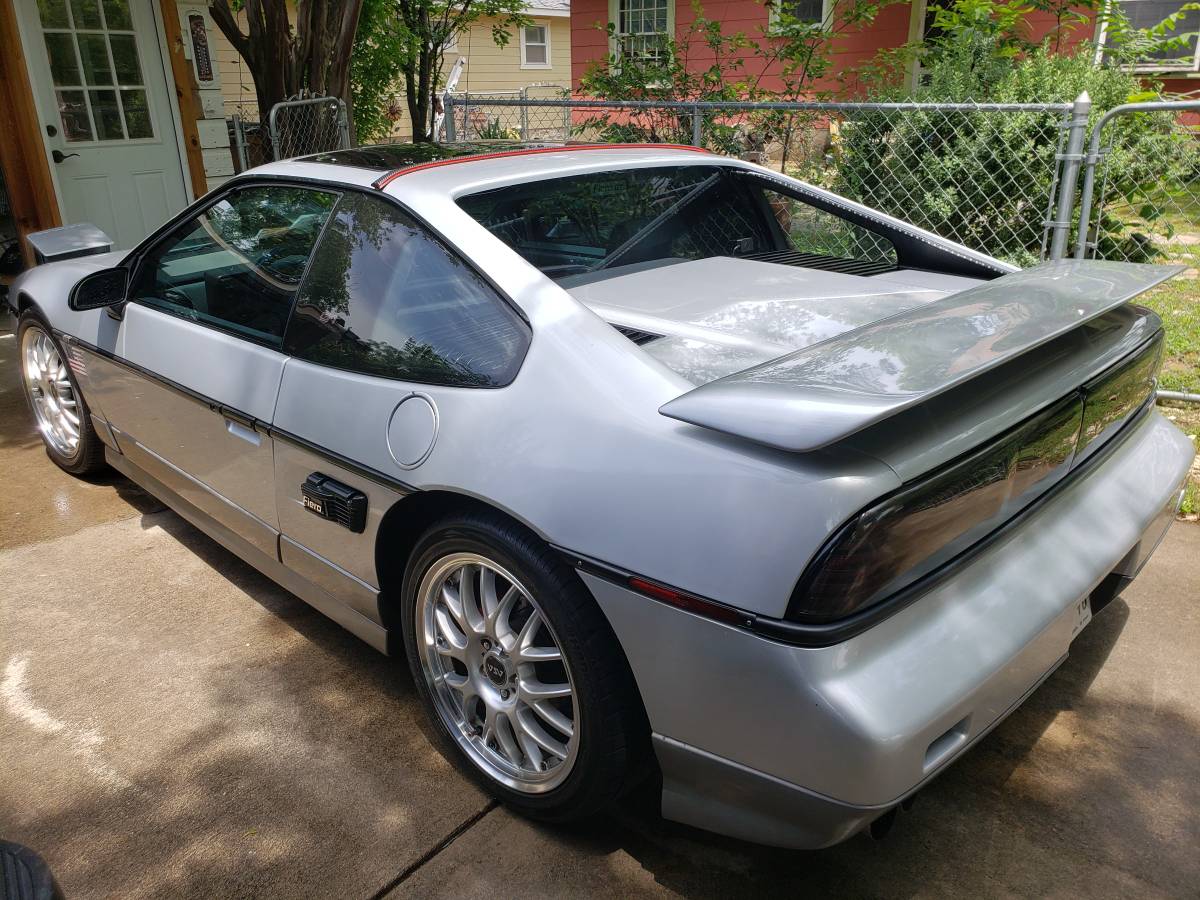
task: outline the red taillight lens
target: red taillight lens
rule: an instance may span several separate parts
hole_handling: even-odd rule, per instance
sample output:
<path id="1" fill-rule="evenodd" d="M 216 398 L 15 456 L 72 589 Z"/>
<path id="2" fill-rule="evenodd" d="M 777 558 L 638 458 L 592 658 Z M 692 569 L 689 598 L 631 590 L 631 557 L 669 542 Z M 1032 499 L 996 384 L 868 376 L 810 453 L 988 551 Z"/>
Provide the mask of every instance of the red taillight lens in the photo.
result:
<path id="1" fill-rule="evenodd" d="M 999 438 L 914 484 L 905 487 L 847 523 L 810 563 L 793 594 L 787 617 L 798 622 L 823 623 L 853 615 L 898 592 L 943 565 L 1017 513 L 1063 477 L 1071 467 L 1082 418 L 1083 402 L 1078 393 Z"/>

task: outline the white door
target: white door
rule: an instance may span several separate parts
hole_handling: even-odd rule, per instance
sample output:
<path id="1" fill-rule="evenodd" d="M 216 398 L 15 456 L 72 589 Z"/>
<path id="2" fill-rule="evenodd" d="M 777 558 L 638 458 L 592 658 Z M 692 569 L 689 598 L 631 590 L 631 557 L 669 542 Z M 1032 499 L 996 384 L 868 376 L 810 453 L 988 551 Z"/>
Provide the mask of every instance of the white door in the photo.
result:
<path id="1" fill-rule="evenodd" d="M 17 0 L 23 43 L 47 153 L 51 159 L 64 224 L 92 222 L 112 237 L 115 249 L 129 249 L 187 204 L 187 192 L 152 0 Z"/>

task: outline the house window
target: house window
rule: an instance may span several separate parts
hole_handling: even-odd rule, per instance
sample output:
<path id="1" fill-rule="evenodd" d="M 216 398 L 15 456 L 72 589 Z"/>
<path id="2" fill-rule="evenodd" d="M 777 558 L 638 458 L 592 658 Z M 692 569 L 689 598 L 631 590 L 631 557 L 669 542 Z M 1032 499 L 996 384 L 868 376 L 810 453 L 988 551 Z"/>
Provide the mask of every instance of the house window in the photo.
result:
<path id="1" fill-rule="evenodd" d="M 548 24 L 532 24 L 524 26 L 521 30 L 521 67 L 526 69 L 535 68 L 551 68 L 550 58 L 549 29 Z"/>
<path id="2" fill-rule="evenodd" d="M 1187 36 L 1186 46 L 1160 49 L 1148 47 L 1138 53 L 1132 65 L 1134 72 L 1200 72 L 1200 42 L 1197 37 L 1197 32 L 1200 28 L 1200 10 L 1188 11 L 1173 30 L 1164 35 L 1164 39 L 1180 36 Z M 1130 27 L 1136 29 L 1152 28 L 1182 8 L 1184 0 L 1114 0 L 1128 19 Z M 1098 52 L 1108 56 L 1108 51 L 1116 48 L 1103 23 L 1097 39 Z"/>
<path id="3" fill-rule="evenodd" d="M 137 36 L 134 32 L 128 0 L 108 0 L 102 4 L 96 0 L 42 0 L 38 7 L 64 138 L 69 142 L 111 141 L 153 139 L 154 133 L 147 92 L 142 75 Z"/>
<path id="4" fill-rule="evenodd" d="M 936 26 L 936 10 L 932 4 L 926 0 L 913 0 L 910 9 L 910 21 L 908 39 L 909 44 L 922 44 L 927 46 L 943 37 L 946 32 Z M 928 79 L 928 72 L 921 64 L 920 58 L 916 58 L 911 61 L 908 74 L 909 86 L 914 87 L 926 83 Z"/>
<path id="5" fill-rule="evenodd" d="M 652 61 L 665 61 L 668 41 L 673 37 L 674 25 L 674 0 L 610 0 L 610 20 L 615 25 L 616 41 L 614 52 L 618 57 L 633 56 Z"/>
<path id="6" fill-rule="evenodd" d="M 832 0 L 778 0 L 770 5 L 770 22 L 773 27 L 776 23 L 780 11 L 784 11 L 801 22 L 828 25 L 831 12 Z"/>

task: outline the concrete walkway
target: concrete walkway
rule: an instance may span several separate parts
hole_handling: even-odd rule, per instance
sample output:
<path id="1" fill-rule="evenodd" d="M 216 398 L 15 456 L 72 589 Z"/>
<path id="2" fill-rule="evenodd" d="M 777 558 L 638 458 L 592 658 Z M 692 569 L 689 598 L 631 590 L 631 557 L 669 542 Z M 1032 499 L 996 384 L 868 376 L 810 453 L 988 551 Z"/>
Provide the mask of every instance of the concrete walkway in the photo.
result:
<path id="1" fill-rule="evenodd" d="M 15 342 L 0 329 L 0 464 L 5 502 L 0 508 L 0 838 L 26 843 L 44 855 L 70 897 L 554 897 L 592 894 L 714 896 L 797 894 L 804 890 L 852 897 L 1054 895 L 1197 897 L 1200 872 L 1200 527 L 1179 523 L 1137 583 L 1087 628 L 1062 668 L 1011 718 L 929 787 L 882 844 L 863 837 L 822 853 L 789 853 L 748 846 L 660 821 L 646 795 L 585 828 L 546 828 L 512 816 L 476 791 L 431 749 L 406 668 L 376 653 L 259 575 L 127 482 L 115 477 L 84 483 L 60 473 L 42 454 L 15 380 Z"/>

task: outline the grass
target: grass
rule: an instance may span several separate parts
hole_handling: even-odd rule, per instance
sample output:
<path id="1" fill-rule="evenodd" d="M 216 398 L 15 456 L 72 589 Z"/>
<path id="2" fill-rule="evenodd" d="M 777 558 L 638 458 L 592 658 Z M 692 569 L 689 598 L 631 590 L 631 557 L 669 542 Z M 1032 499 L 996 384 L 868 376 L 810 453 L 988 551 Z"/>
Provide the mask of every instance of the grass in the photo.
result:
<path id="1" fill-rule="evenodd" d="M 1163 367 L 1161 385 L 1163 389 L 1200 394 L 1200 273 L 1200 258 L 1188 273 L 1184 273 L 1142 297 L 1137 301 L 1153 309 L 1162 317 L 1166 333 L 1166 356 Z"/>
<path id="2" fill-rule="evenodd" d="M 1192 439 L 1194 445 L 1200 442 L 1200 404 L 1179 404 L 1164 402 L 1160 404 L 1160 412 L 1172 421 Z M 1193 462 L 1180 513 L 1180 517 L 1193 521 L 1200 519 L 1200 457 L 1197 457 Z"/>
<path id="3" fill-rule="evenodd" d="M 1155 226 L 1166 229 L 1165 257 L 1161 262 L 1182 264 L 1188 267 L 1186 271 L 1138 300 L 1156 311 L 1162 317 L 1167 334 L 1166 359 L 1164 363 L 1161 386 L 1165 389 L 1200 394 L 1200 183 L 1195 183 L 1161 198 L 1158 203 L 1164 210 L 1164 215 Z"/>

